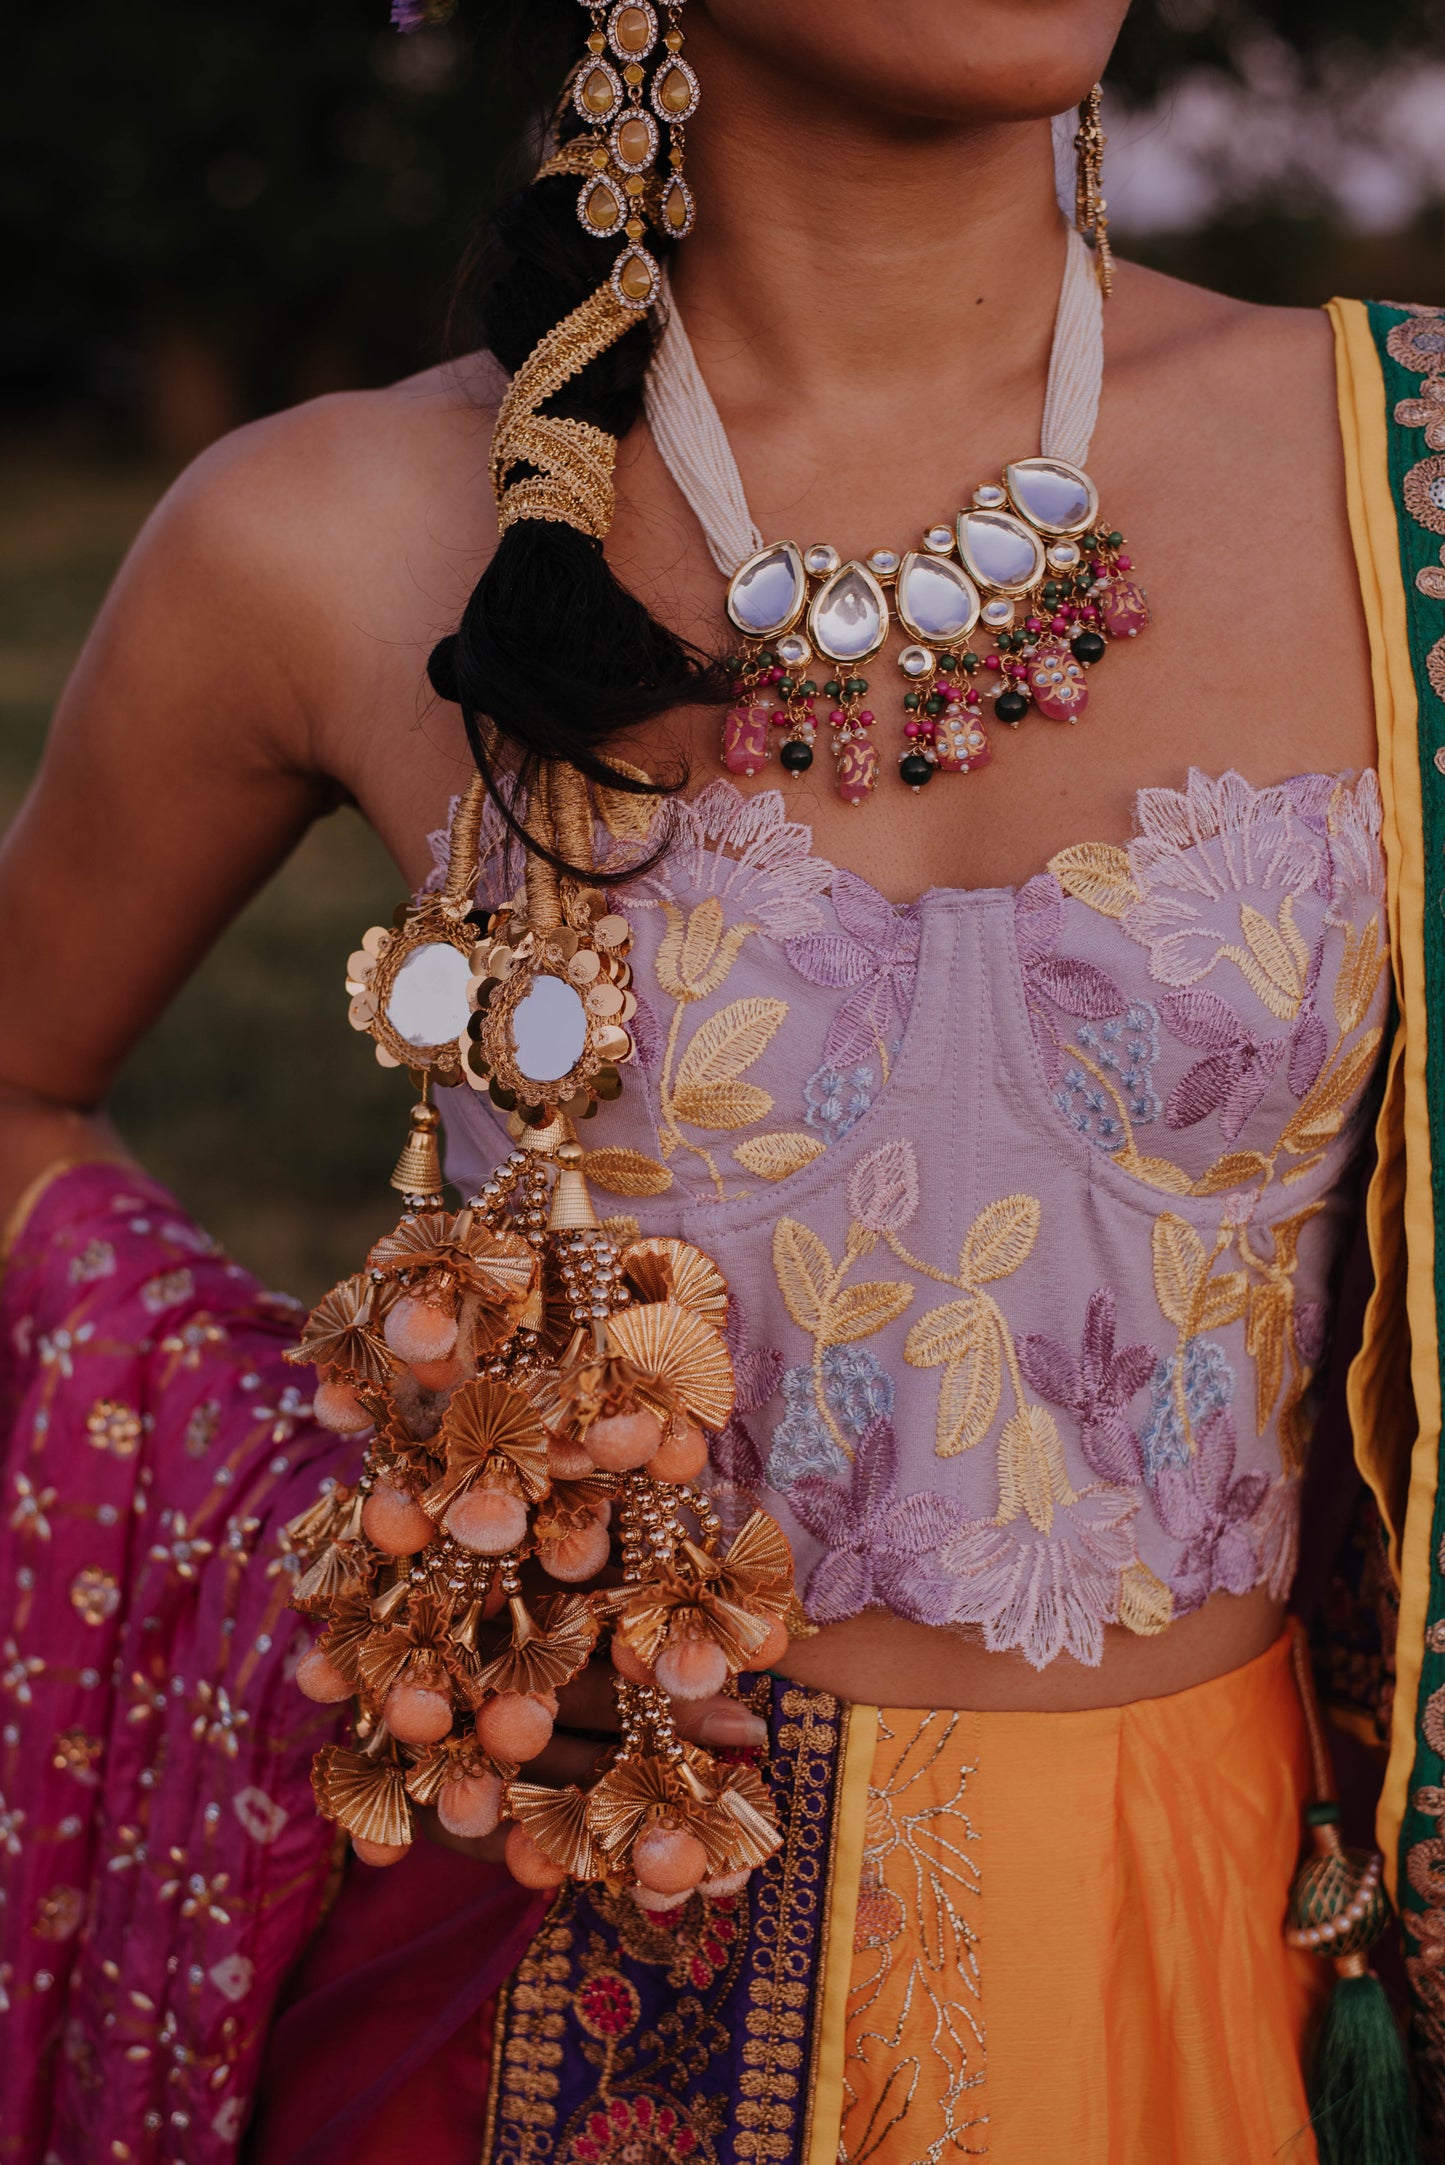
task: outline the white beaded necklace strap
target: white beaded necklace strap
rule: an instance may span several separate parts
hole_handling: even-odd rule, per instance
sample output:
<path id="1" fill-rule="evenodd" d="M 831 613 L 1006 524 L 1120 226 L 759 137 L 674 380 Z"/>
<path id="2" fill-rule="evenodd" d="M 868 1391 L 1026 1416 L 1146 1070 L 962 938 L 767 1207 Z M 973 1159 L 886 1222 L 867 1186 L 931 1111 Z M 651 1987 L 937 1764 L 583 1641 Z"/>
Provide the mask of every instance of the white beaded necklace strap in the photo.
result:
<path id="1" fill-rule="evenodd" d="M 729 579 L 745 559 L 763 546 L 763 537 L 750 512 L 729 440 L 701 372 L 671 291 L 664 278 L 662 329 L 645 384 L 645 413 L 658 451 L 700 524 L 714 562 Z M 1086 462 L 1098 409 L 1103 367 L 1102 297 L 1092 252 L 1071 227 L 1054 333 L 1040 440 L 1041 454 L 1081 466 Z"/>

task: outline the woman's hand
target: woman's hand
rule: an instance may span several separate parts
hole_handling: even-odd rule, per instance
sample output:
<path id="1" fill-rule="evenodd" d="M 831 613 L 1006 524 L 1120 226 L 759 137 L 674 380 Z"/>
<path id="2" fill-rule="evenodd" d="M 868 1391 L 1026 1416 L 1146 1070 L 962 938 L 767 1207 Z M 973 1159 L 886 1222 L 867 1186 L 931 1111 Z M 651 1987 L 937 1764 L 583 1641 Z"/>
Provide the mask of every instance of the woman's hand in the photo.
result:
<path id="1" fill-rule="evenodd" d="M 593 1779 L 600 1758 L 619 1731 L 614 1692 L 617 1674 L 605 1657 L 594 1657 L 577 1677 L 559 1693 L 560 1712 L 553 1737 L 542 1753 L 521 1770 L 527 1779 L 563 1787 L 571 1784 L 586 1785 Z M 697 1701 L 672 1701 L 677 1730 L 686 1740 L 711 1748 L 761 1748 L 767 1743 L 767 1725 L 734 1697 L 720 1695 Z M 433 1808 L 420 1814 L 423 1831 L 434 1843 L 482 1860 L 501 1860 L 507 1831 L 505 1824 L 491 1835 L 474 1839 L 452 1835 L 442 1826 Z"/>

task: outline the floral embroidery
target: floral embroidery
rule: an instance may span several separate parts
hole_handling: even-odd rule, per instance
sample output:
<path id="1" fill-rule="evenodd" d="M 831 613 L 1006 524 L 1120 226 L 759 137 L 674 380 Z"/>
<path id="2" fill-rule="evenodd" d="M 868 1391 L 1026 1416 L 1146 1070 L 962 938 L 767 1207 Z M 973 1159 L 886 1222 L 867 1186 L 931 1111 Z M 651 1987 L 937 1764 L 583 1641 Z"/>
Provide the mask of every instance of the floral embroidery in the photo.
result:
<path id="1" fill-rule="evenodd" d="M 1173 1130 L 1190 1127 L 1217 1113 L 1220 1135 L 1232 1144 L 1261 1102 L 1279 1065 L 1287 1059 L 1288 1086 L 1296 1100 L 1305 1097 L 1319 1076 L 1328 1049 L 1324 1024 L 1311 1005 L 1302 1004 L 1289 1035 L 1257 1036 L 1227 1002 L 1205 989 L 1169 994 L 1161 1003 L 1161 1015 L 1175 1037 L 1206 1055 L 1187 1071 L 1171 1092 L 1165 1107 L 1165 1121 Z M 1316 946 L 1304 997 L 1308 1001 L 1318 977 L 1322 949 Z"/>
<path id="2" fill-rule="evenodd" d="M 1019 1363 L 1025 1379 L 1045 1400 L 1068 1409 L 1077 1420 L 1081 1448 L 1092 1471 L 1105 1481 L 1128 1485 L 1142 1478 L 1143 1462 L 1139 1438 L 1124 1416 L 1124 1408 L 1149 1379 L 1156 1366 L 1153 1348 L 1143 1343 L 1115 1351 L 1116 1301 L 1112 1290 L 1103 1287 L 1092 1294 L 1087 1305 L 1080 1359 L 1076 1362 L 1059 1341 L 1045 1334 L 1026 1334 L 1018 1339 Z"/>
<path id="3" fill-rule="evenodd" d="M 1188 1464 L 1192 1434 L 1212 1413 L 1230 1405 L 1236 1380 L 1224 1348 L 1218 1342 L 1192 1336 L 1176 1351 L 1159 1361 L 1150 1379 L 1150 1405 L 1140 1432 L 1146 1478 L 1152 1483 L 1161 1468 Z"/>
<path id="4" fill-rule="evenodd" d="M 826 1347 L 819 1365 L 823 1404 L 837 1425 L 831 1429 L 816 1400 L 817 1380 L 812 1368 L 789 1368 L 780 1378 L 786 1413 L 775 1429 L 767 1463 L 768 1486 L 784 1494 L 805 1474 L 819 1473 L 828 1477 L 848 1467 L 846 1445 L 834 1440 L 838 1429 L 849 1442 L 859 1441 L 873 1421 L 893 1412 L 895 1389 L 893 1381 L 870 1350 L 852 1345 Z"/>
<path id="5" fill-rule="evenodd" d="M 1055 1103 L 1078 1132 L 1107 1150 L 1114 1151 L 1126 1140 L 1126 1128 L 1114 1110 L 1116 1090 L 1124 1096 L 1129 1123 L 1136 1128 L 1158 1119 L 1162 1105 L 1153 1086 L 1153 1070 L 1160 1054 L 1159 1012 L 1150 1002 L 1131 999 L 1122 1017 L 1114 1017 L 1097 1025 L 1083 1022 L 1073 1034 L 1079 1048 L 1092 1056 L 1091 1066 L 1104 1072 L 1102 1084 L 1077 1065 L 1065 1066 Z"/>
<path id="6" fill-rule="evenodd" d="M 804 1527 L 823 1545 L 823 1553 L 810 1574 L 805 1597 L 810 1616 L 820 1623 L 836 1622 L 877 1605 L 924 1623 L 947 1621 L 954 1588 L 934 1559 L 940 1543 L 966 1520 L 962 1505 L 933 1492 L 915 1491 L 901 1498 L 897 1493 L 898 1449 L 892 1422 L 881 1416 L 871 1423 L 858 1444 L 846 1487 L 809 1474 L 796 1482 L 789 1493 L 789 1505 Z"/>
<path id="7" fill-rule="evenodd" d="M 1186 1546 L 1172 1581 L 1177 1614 L 1190 1613 L 1216 1591 L 1244 1594 L 1256 1584 L 1258 1562 L 1247 1524 L 1263 1503 L 1270 1479 L 1265 1473 L 1251 1472 L 1235 1476 L 1236 1434 L 1232 1413 L 1226 1408 L 1213 1413 L 1198 1432 L 1196 1453 L 1187 1469 L 1164 1468 L 1154 1487 L 1155 1510 L 1166 1531 Z"/>
<path id="8" fill-rule="evenodd" d="M 834 1014 L 823 1046 L 826 1060 L 844 1065 L 865 1060 L 906 1021 L 912 1001 L 921 941 L 921 915 L 917 905 L 896 910 L 863 879 L 840 869 L 831 880 L 832 905 L 841 930 L 835 933 L 811 933 L 787 940 L 784 950 L 792 967 L 811 984 L 848 991 L 848 996 Z"/>
<path id="9" fill-rule="evenodd" d="M 1103 1658 L 1103 1625 L 1120 1617 L 1120 1577 L 1134 1560 L 1133 1521 L 1139 1506 L 1137 1497 L 1114 1487 L 1095 1487 L 1082 1492 L 1053 1514 L 1049 1532 L 1029 1527 L 1006 1529 L 993 1520 L 976 1520 L 941 1549 L 939 1562 L 960 1581 L 953 1594 L 951 1621 L 982 1625 L 985 1646 L 991 1651 L 1018 1650 L 1039 1670 L 1065 1652 L 1084 1665 L 1097 1666 Z"/>
<path id="10" fill-rule="evenodd" d="M 826 1062 L 808 1078 L 804 1085 L 805 1123 L 823 1134 L 829 1142 L 839 1142 L 865 1114 L 877 1093 L 878 1079 L 873 1067 L 864 1063 L 845 1069 Z"/>
<path id="11" fill-rule="evenodd" d="M 1059 957 L 1056 952 L 1063 928 L 1063 890 L 1052 872 L 1036 876 L 1018 891 L 1014 909 L 1015 940 L 1029 1018 L 1049 1082 L 1057 1082 L 1063 1062 L 1063 1046 L 1054 1011 L 1073 1017 L 1094 1020 L 1125 1017 L 1129 1004 L 1118 983 L 1098 966 L 1078 958 Z"/>

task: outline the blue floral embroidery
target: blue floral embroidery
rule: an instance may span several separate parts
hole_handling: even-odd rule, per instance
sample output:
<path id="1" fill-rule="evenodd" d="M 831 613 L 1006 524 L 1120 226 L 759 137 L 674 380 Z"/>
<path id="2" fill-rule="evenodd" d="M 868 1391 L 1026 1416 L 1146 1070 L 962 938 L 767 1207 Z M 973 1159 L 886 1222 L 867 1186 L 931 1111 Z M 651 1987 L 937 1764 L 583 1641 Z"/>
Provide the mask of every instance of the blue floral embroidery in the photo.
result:
<path id="1" fill-rule="evenodd" d="M 1150 1380 L 1150 1405 L 1140 1432 L 1146 1479 L 1152 1484 L 1162 1468 L 1186 1468 L 1191 1461 L 1190 1441 L 1180 1421 L 1176 1395 L 1179 1354 L 1160 1359 Z M 1188 1419 L 1196 1434 L 1206 1419 L 1233 1403 L 1235 1373 L 1220 1343 L 1196 1337 L 1187 1341 L 1184 1351 L 1183 1387 Z"/>
<path id="2" fill-rule="evenodd" d="M 804 1083 L 805 1124 L 824 1135 L 829 1142 L 837 1143 L 855 1126 L 872 1104 L 878 1088 L 876 1070 L 870 1065 L 836 1066 L 825 1062 Z"/>
<path id="3" fill-rule="evenodd" d="M 786 1411 L 773 1433 L 767 1461 L 767 1485 L 783 1494 L 804 1476 L 821 1474 L 827 1479 L 847 1471 L 847 1461 L 816 1404 L 812 1367 L 801 1366 L 785 1370 L 780 1384 Z M 853 1442 L 859 1441 L 874 1421 L 892 1415 L 895 1384 L 871 1351 L 853 1344 L 828 1347 L 822 1357 L 823 1393 L 830 1414 Z"/>
<path id="4" fill-rule="evenodd" d="M 1074 1032 L 1075 1043 L 1114 1081 L 1134 1126 L 1150 1124 L 1159 1117 L 1162 1105 L 1153 1087 L 1153 1069 L 1160 1053 L 1159 1013 L 1149 1001 L 1131 1000 L 1124 1015 L 1080 1024 Z M 1112 1098 L 1088 1072 L 1075 1063 L 1065 1067 L 1055 1099 L 1059 1109 L 1082 1136 L 1109 1152 L 1119 1149 L 1126 1137 Z"/>

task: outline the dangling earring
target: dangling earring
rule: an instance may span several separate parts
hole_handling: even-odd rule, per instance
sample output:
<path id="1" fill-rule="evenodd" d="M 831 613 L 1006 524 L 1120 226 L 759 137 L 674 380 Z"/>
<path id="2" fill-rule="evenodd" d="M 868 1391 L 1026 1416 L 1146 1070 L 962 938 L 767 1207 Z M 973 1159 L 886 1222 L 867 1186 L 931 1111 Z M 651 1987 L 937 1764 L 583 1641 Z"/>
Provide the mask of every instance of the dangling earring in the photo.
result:
<path id="1" fill-rule="evenodd" d="M 1074 139 L 1076 166 L 1075 223 L 1079 232 L 1095 248 L 1097 272 L 1104 297 L 1112 294 L 1113 260 L 1108 234 L 1107 203 L 1102 191 L 1102 159 L 1106 140 L 1101 124 L 1102 86 L 1096 83 L 1078 106 L 1079 126 Z"/>
<path id="2" fill-rule="evenodd" d="M 683 39 L 676 22 L 683 0 L 665 0 L 669 26 L 651 86 L 651 112 L 643 105 L 644 64 L 659 42 L 658 14 L 648 0 L 583 0 L 593 18 L 587 53 L 572 82 L 573 109 L 592 131 L 590 151 L 572 145 L 545 164 L 541 172 L 581 171 L 584 175 L 576 212 L 583 229 L 601 239 L 624 233 L 627 243 L 613 265 L 610 281 L 614 296 L 628 309 L 644 312 L 657 296 L 662 276 L 657 261 L 644 246 L 644 207 L 651 194 L 658 230 L 676 239 L 691 231 L 696 209 L 683 174 L 682 124 L 696 110 L 699 94 L 695 73 L 680 56 Z M 654 176 L 661 145 L 659 120 L 669 128 L 671 177 L 657 190 Z"/>

